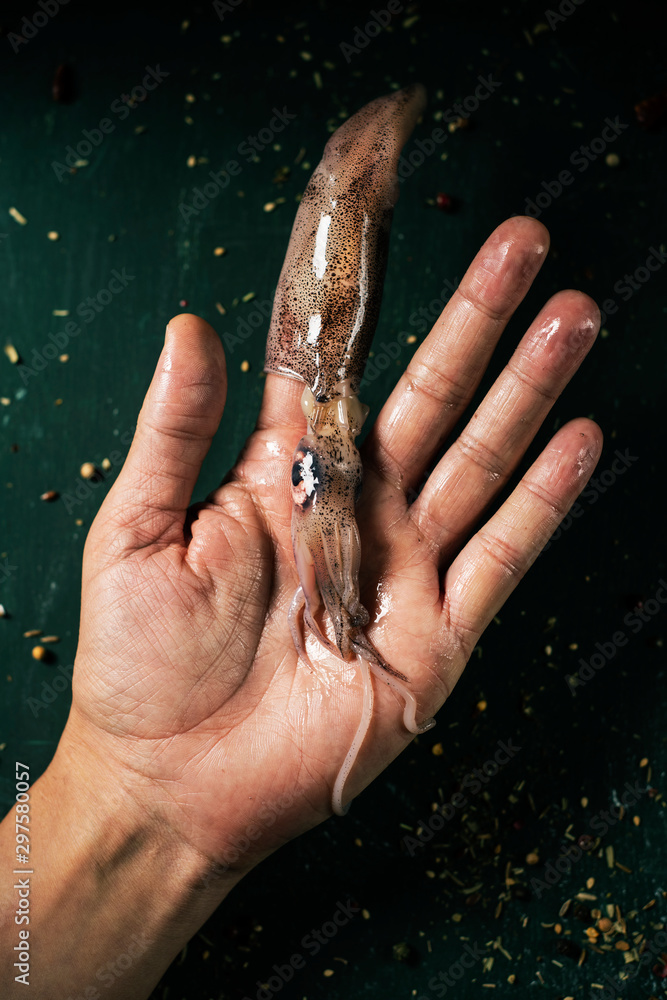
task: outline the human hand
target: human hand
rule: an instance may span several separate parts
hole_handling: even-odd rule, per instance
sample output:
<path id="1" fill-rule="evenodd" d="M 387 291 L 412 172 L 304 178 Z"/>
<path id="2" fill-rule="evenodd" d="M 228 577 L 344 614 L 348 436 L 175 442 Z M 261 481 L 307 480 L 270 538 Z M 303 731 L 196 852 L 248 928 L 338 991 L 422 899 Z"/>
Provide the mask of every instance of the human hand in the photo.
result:
<path id="1" fill-rule="evenodd" d="M 257 428 L 225 481 L 204 503 L 188 508 L 200 466 L 222 416 L 226 384 L 223 350 L 213 330 L 199 318 L 184 314 L 172 320 L 127 461 L 92 526 L 85 549 L 80 642 L 74 675 L 73 706 L 59 752 L 93 767 L 103 781 L 122 785 L 130 798 L 216 865 L 245 871 L 273 849 L 329 816 L 331 788 L 358 725 L 362 694 L 354 662 L 346 665 L 315 645 L 316 672 L 298 662 L 286 615 L 298 581 L 292 552 L 290 471 L 294 447 L 302 434 L 301 383 L 269 374 Z M 575 290 L 558 293 L 543 307 L 479 409 L 436 466 L 415 501 L 408 502 L 474 393 L 503 329 L 546 257 L 549 235 L 539 222 L 520 216 L 506 221 L 490 236 L 382 410 L 362 450 L 366 479 L 357 512 L 362 542 L 361 596 L 372 617 L 367 633 L 382 655 L 408 678 L 423 718 L 436 713 L 452 690 L 482 632 L 539 553 L 588 480 L 601 450 L 601 432 L 590 420 L 578 419 L 561 428 L 503 505 L 470 537 L 471 531 L 517 466 L 553 403 L 590 348 L 600 323 L 593 300 Z M 377 684 L 374 720 L 345 790 L 347 798 L 357 794 L 414 738 L 402 726 L 402 704 L 388 688 Z"/>

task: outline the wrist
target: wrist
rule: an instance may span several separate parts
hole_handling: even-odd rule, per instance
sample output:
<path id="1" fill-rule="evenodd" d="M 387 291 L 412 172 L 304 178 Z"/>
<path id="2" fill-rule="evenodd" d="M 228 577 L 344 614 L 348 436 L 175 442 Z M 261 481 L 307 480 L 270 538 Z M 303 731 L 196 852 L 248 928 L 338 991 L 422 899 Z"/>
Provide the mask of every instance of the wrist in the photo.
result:
<path id="1" fill-rule="evenodd" d="M 51 765 L 30 791 L 29 923 L 14 925 L 16 875 L 3 881 L 1 978 L 13 987 L 6 996 L 21 996 L 12 966 L 21 928 L 29 931 L 30 981 L 34 998 L 94 996 L 139 998 L 147 995 L 168 964 L 241 876 L 229 873 L 220 876 L 214 864 L 176 833 L 156 810 L 142 807 L 140 785 L 133 787 L 129 776 L 91 751 L 74 723 L 68 726 Z M 12 811 L 2 827 L 6 872 L 11 860 L 14 815 Z"/>

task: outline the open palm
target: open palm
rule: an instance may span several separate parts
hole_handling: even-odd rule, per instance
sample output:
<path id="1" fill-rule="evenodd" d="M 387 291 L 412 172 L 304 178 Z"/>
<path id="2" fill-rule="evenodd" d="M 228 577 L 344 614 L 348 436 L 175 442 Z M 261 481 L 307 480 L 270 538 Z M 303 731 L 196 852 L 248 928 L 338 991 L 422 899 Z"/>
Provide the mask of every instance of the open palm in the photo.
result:
<path id="1" fill-rule="evenodd" d="M 83 744 L 143 805 L 218 864 L 240 870 L 330 814 L 331 788 L 359 722 L 362 694 L 357 668 L 309 644 L 314 670 L 298 661 L 287 623 L 288 607 L 298 582 L 292 553 L 290 472 L 293 451 L 305 427 L 300 407 L 301 383 L 270 374 L 258 425 L 226 481 L 204 503 L 188 507 L 201 464 L 222 416 L 226 379 L 222 347 L 214 331 L 199 318 L 183 314 L 172 321 L 128 459 L 91 529 L 85 552 L 81 633 L 74 679 L 73 707 L 65 737 Z M 378 417 L 362 451 L 366 476 L 358 514 L 362 543 L 361 597 L 372 616 L 368 634 L 386 660 L 409 678 L 422 719 L 437 712 L 460 675 L 480 635 L 540 551 L 589 478 L 601 450 L 601 433 L 594 423 L 579 418 L 561 429 L 500 509 L 474 534 L 482 513 L 511 475 L 554 401 L 593 343 L 600 320 L 596 305 L 576 291 L 560 292 L 545 305 L 470 423 L 437 464 L 417 497 L 429 467 L 474 393 L 507 320 L 525 294 L 546 255 L 549 234 L 537 221 L 519 217 L 504 222 L 489 238 Z M 393 691 L 377 682 L 374 720 L 346 788 L 347 800 L 368 784 L 413 737 L 402 726 L 402 705 Z"/>

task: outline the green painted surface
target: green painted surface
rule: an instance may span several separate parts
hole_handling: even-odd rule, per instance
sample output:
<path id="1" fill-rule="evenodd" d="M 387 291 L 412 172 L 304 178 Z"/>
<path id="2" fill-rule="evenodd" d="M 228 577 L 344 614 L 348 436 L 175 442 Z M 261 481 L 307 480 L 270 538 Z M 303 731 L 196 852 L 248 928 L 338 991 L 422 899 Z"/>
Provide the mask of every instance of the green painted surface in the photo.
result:
<path id="1" fill-rule="evenodd" d="M 478 998 L 485 983 L 518 997 L 586 997 L 611 976 L 618 988 L 595 996 L 660 997 L 663 982 L 645 970 L 630 982 L 614 978 L 637 969 L 619 951 L 590 948 L 582 968 L 576 965 L 591 912 L 558 914 L 564 901 L 583 891 L 597 897 L 581 906 L 619 905 L 633 933 L 654 941 L 667 917 L 665 843 L 664 614 L 661 608 L 639 627 L 625 617 L 640 600 L 651 602 L 664 576 L 664 268 L 628 295 L 625 278 L 667 245 L 664 181 L 666 128 L 648 133 L 636 124 L 632 104 L 666 86 L 658 4 L 583 5 L 550 30 L 542 5 L 410 8 L 361 49 L 354 27 L 368 22 L 369 11 L 322 4 L 289 15 L 245 1 L 219 20 L 212 6 L 91 12 L 72 3 L 15 54 L 7 37 L 0 38 L 0 185 L 1 339 L 14 344 L 34 375 L 0 357 L 1 479 L 0 598 L 10 616 L 0 622 L 2 707 L 0 721 L 2 800 L 9 806 L 14 760 L 28 760 L 34 777 L 47 765 L 65 721 L 70 698 L 66 677 L 76 650 L 81 557 L 86 532 L 119 467 L 169 319 L 182 301 L 216 325 L 229 349 L 230 389 L 224 424 L 202 471 L 198 499 L 221 479 L 253 425 L 261 395 L 263 346 L 268 320 L 244 337 L 273 293 L 300 193 L 334 123 L 392 85 L 420 78 L 430 90 L 429 114 L 414 137 L 425 143 L 444 113 L 490 75 L 500 84 L 472 117 L 473 128 L 451 134 L 400 187 L 376 356 L 404 330 L 422 337 L 415 312 L 456 282 L 488 232 L 569 169 L 573 180 L 540 216 L 552 232 L 553 252 L 497 352 L 487 387 L 543 299 L 561 287 L 576 286 L 619 307 L 581 373 L 557 403 L 532 452 L 542 447 L 555 427 L 579 413 L 596 418 L 607 435 L 599 472 L 608 473 L 581 503 L 582 513 L 551 546 L 486 635 L 435 730 L 419 740 L 356 802 L 351 812 L 300 839 L 255 871 L 221 907 L 166 975 L 154 994 L 162 1000 L 251 997 L 298 951 L 307 963 L 289 982 L 275 978 L 265 998 L 437 997 L 466 946 L 483 955 L 445 995 Z M 629 642 L 573 697 L 565 679 L 621 628 Z M 603 835 L 555 886 L 546 888 L 545 865 L 583 834 Z M 405 842 L 432 814 L 432 803 L 448 803 L 459 789 L 466 799 L 427 843 Z M 157 65 L 169 76 L 123 120 L 115 103 Z M 113 126 L 73 175 L 54 168 L 106 117 Z M 584 171 L 571 155 L 600 135 L 607 117 L 628 126 Z M 63 60 L 75 68 L 79 96 L 68 106 L 51 101 L 52 73 Z M 186 219 L 180 209 L 232 159 L 241 171 Z M 315 955 L 311 937 L 350 899 L 362 909 Z M 412 348 L 371 381 L 364 396 L 376 414 Z M 34 662 L 24 631 L 35 628 L 61 636 L 51 664 Z M 268 127 L 276 108 L 295 116 L 253 160 L 243 142 Z M 522 748 L 479 790 L 471 772 L 494 758 L 501 740 Z M 613 826 L 600 818 L 629 784 L 639 783 L 638 802 Z M 78 469 L 118 452 L 104 481 L 84 485 Z M 48 345 L 69 321 L 81 330 L 57 351 L 70 354 L 62 364 Z M 458 199 L 459 212 L 445 215 L 427 203 L 441 190 Z M 131 277 L 117 294 L 104 294 L 115 272 Z M 610 472 L 617 450 L 629 456 L 621 475 Z M 85 311 L 88 298 L 107 303 L 94 316 Z M 559 950 L 558 920 L 574 957 Z M 29 220 L 23 227 L 6 213 L 12 205 Z M 607 865 L 606 848 L 630 871 Z M 54 504 L 39 501 L 47 489 L 61 494 Z M 282 167 L 291 168 L 283 185 L 273 181 Z M 610 151 L 621 158 L 616 169 L 604 161 Z M 541 859 L 532 869 L 524 861 L 531 851 Z M 406 943 L 405 962 L 392 949 Z M 263 204 L 286 199 L 268 214 Z"/>

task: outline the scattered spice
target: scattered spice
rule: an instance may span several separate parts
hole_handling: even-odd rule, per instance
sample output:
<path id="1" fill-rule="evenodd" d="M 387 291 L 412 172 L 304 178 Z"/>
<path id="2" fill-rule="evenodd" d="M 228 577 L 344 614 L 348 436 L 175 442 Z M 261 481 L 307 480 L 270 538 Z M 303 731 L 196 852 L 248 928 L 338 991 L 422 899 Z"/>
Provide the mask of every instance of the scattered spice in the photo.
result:
<path id="1" fill-rule="evenodd" d="M 444 751 L 443 744 L 440 742 L 433 745 L 431 749 L 431 753 L 435 756 L 439 756 L 443 755 Z"/>
<path id="2" fill-rule="evenodd" d="M 250 365 L 249 361 L 246 360 L 242 361 L 242 362 L 240 367 L 242 372 L 248 372 L 250 369 Z"/>
<path id="3" fill-rule="evenodd" d="M 536 852 L 532 852 L 527 854 L 525 860 L 528 865 L 535 865 L 539 863 L 539 856 Z"/>
<path id="4" fill-rule="evenodd" d="M 15 221 L 21 225 L 26 225 L 28 220 L 25 218 L 19 210 L 12 206 L 8 209 L 9 214 Z"/>
<path id="5" fill-rule="evenodd" d="M 32 657 L 37 660 L 41 661 L 45 659 L 47 655 L 47 651 L 43 646 L 39 645 L 32 648 Z"/>
<path id="6" fill-rule="evenodd" d="M 58 241 L 60 238 L 60 234 L 56 231 L 49 231 L 47 234 L 47 238 L 51 241 Z"/>
<path id="7" fill-rule="evenodd" d="M 617 167 L 620 163 L 620 158 L 618 154 L 614 153 L 609 153 L 605 158 L 606 165 L 612 167 Z"/>
<path id="8" fill-rule="evenodd" d="M 110 460 L 108 458 L 104 458 L 101 464 L 104 471 L 108 471 L 112 468 L 112 464 Z"/>
<path id="9" fill-rule="evenodd" d="M 56 635 L 48 635 L 42 637 L 42 643 L 57 643 L 60 641 L 60 637 Z"/>
<path id="10" fill-rule="evenodd" d="M 59 493 L 58 495 L 57 491 L 50 490 L 40 495 L 40 500 L 47 502 L 51 502 L 58 498 Z"/>
<path id="11" fill-rule="evenodd" d="M 7 344 L 4 349 L 4 351 L 7 357 L 12 364 L 16 364 L 20 361 L 20 356 L 16 348 L 11 344 Z"/>
<path id="12" fill-rule="evenodd" d="M 41 634 L 41 629 L 32 629 L 24 632 L 23 635 L 24 638 L 30 638 L 35 637 Z"/>
<path id="13" fill-rule="evenodd" d="M 213 254 L 214 252 L 214 256 L 218 257 L 223 256 L 226 252 L 226 248 L 219 246 L 214 249 Z"/>
<path id="14" fill-rule="evenodd" d="M 69 360 L 69 354 L 64 353 L 66 354 L 63 354 L 59 355 L 59 361 L 62 363 L 67 363 Z"/>
<path id="15" fill-rule="evenodd" d="M 453 133 L 460 129 L 464 129 L 468 128 L 470 123 L 468 118 L 458 117 L 455 121 L 448 124 L 448 132 Z"/>
<path id="16" fill-rule="evenodd" d="M 94 463 L 86 462 L 82 464 L 80 470 L 80 474 L 82 478 L 86 479 L 90 479 L 94 477 L 97 471 Z"/>

